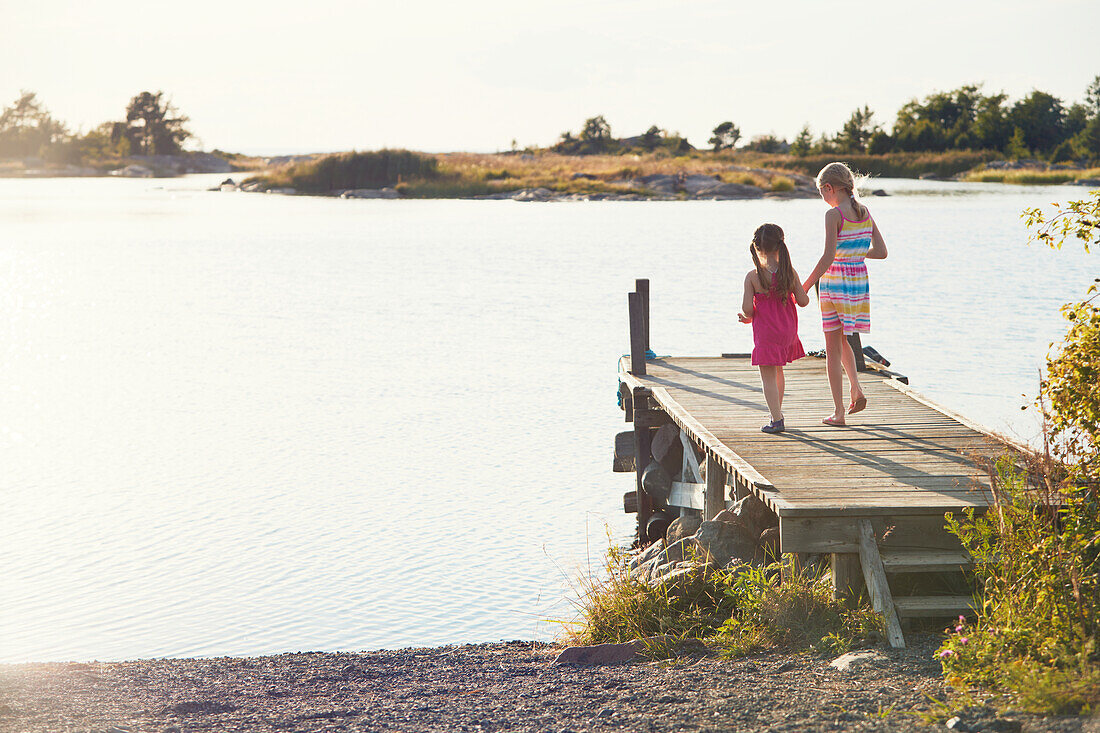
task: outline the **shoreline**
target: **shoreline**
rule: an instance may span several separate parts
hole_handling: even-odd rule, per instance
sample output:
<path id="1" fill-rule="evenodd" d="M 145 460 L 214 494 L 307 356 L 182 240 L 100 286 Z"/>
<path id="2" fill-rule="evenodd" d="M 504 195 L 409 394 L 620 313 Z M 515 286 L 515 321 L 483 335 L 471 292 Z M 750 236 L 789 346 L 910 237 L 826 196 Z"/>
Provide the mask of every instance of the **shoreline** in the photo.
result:
<path id="1" fill-rule="evenodd" d="M 910 649 L 878 648 L 845 671 L 829 665 L 833 658 L 771 651 L 731 660 L 697 649 L 669 662 L 641 660 L 600 666 L 555 665 L 560 646 L 524 641 L 350 653 L 301 652 L 248 658 L 160 659 L 105 663 L 31 663 L 0 665 L 0 731 L 107 730 L 112 732 L 226 730 L 462 730 L 561 731 L 654 730 L 897 731 L 939 724 L 956 713 L 969 730 L 1090 731 L 1088 718 L 1031 715 L 1011 711 L 999 714 L 981 704 L 956 711 L 934 703 L 948 695 L 938 663 L 931 658 L 939 637 L 915 633 Z"/>

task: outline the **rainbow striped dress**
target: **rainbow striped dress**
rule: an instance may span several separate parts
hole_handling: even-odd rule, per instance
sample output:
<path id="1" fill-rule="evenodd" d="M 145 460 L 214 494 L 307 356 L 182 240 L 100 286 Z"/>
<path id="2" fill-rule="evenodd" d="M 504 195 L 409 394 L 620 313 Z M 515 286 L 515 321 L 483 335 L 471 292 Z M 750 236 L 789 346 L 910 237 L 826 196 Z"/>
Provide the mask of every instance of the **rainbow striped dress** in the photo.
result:
<path id="1" fill-rule="evenodd" d="M 835 258 L 829 269 L 820 277 L 818 292 L 823 328 L 825 332 L 843 329 L 844 335 L 870 332 L 870 303 L 868 274 L 864 258 L 870 247 L 873 225 L 869 212 L 861 221 L 852 221 L 845 218 L 841 211 L 842 222 L 838 233 Z"/>

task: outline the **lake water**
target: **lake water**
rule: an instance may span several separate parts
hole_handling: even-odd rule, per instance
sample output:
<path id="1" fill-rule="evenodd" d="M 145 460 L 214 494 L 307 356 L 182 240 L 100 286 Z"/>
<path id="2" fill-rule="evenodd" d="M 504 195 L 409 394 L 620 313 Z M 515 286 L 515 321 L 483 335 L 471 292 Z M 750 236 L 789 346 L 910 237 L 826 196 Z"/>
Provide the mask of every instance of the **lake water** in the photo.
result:
<path id="1" fill-rule="evenodd" d="M 620 507 L 633 476 L 610 473 L 613 434 L 625 428 L 615 402 L 617 356 L 628 350 L 626 296 L 637 276 L 652 279 L 652 344 L 657 353 L 710 355 L 751 350 L 751 331 L 736 322 L 751 230 L 768 220 L 785 227 L 797 269 L 807 274 L 820 254 L 824 205 L 817 201 L 520 204 L 508 201 L 359 201 L 205 192 L 216 177 L 175 180 L 0 180 L 0 498 L 0 661 L 116 659 L 163 656 L 255 655 L 292 650 L 348 650 L 552 636 L 572 614 L 575 577 L 633 529 Z M 876 183 L 894 195 L 868 200 L 890 248 L 890 259 L 871 263 L 874 346 L 928 396 L 993 427 L 1032 439 L 1035 420 L 1018 408 L 1031 400 L 1048 345 L 1065 331 L 1057 306 L 1082 294 L 1098 270 L 1096 255 L 1026 246 L 1020 209 L 1082 195 L 1084 190 L 884 180 Z M 802 312 L 801 334 L 808 349 L 823 344 L 815 305 Z"/>

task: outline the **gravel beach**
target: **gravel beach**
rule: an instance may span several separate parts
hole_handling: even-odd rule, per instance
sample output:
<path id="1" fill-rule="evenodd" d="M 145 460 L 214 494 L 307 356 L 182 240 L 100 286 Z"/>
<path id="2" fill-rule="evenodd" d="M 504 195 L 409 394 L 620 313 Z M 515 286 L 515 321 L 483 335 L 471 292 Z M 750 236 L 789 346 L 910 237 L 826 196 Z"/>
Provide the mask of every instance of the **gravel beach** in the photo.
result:
<path id="1" fill-rule="evenodd" d="M 92 731 L 100 733 L 223 731 L 580 731 L 861 731 L 948 730 L 943 715 L 937 721 L 918 714 L 937 712 L 931 699 L 945 697 L 938 664 L 931 658 L 938 640 L 919 636 L 904 650 L 879 649 L 880 656 L 844 672 L 829 666 L 830 659 L 770 652 L 735 660 L 700 653 L 665 662 L 642 661 L 590 667 L 553 664 L 560 647 L 540 643 L 518 642 L 357 653 L 293 653 L 257 658 L 168 659 L 107 663 L 43 663 L 0 666 L 0 732 Z M 997 715 L 986 707 L 961 710 L 952 730 L 1029 731 L 1100 731 L 1096 719 L 1045 717 L 1010 712 Z"/>

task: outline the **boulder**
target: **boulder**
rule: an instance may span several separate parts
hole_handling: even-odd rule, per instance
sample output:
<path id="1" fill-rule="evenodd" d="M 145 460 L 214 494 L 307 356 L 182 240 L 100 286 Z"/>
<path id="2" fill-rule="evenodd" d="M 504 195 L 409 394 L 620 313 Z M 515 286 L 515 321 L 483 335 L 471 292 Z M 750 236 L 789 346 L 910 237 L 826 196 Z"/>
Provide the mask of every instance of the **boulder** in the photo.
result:
<path id="1" fill-rule="evenodd" d="M 664 550 L 664 544 L 660 542 L 656 542 L 651 544 L 633 558 L 630 564 L 631 567 L 638 567 L 655 558 Z"/>
<path id="2" fill-rule="evenodd" d="M 693 196 L 703 191 L 713 188 L 717 185 L 723 185 L 717 177 L 699 174 L 685 175 L 679 182 L 681 188 Z"/>
<path id="3" fill-rule="evenodd" d="M 733 558 L 749 562 L 753 560 L 757 546 L 757 535 L 752 534 L 739 522 L 703 521 L 692 540 L 702 559 L 717 566 L 724 566 Z"/>
<path id="4" fill-rule="evenodd" d="M 717 182 L 709 186 L 693 192 L 695 198 L 749 199 L 762 198 L 765 190 L 756 186 L 746 184 Z"/>
<path id="5" fill-rule="evenodd" d="M 293 195 L 297 193 L 295 188 L 291 187 L 277 187 L 275 188 L 267 189 L 265 192 L 269 194 L 276 194 Z"/>
<path id="6" fill-rule="evenodd" d="M 763 531 L 769 527 L 778 525 L 778 517 L 760 500 L 755 495 L 749 494 L 742 498 L 729 510 L 740 519 L 751 532 L 755 540 Z"/>
<path id="7" fill-rule="evenodd" d="M 1074 181 L 1075 185 L 1081 185 L 1093 187 L 1100 187 L 1100 178 L 1081 178 Z"/>
<path id="8" fill-rule="evenodd" d="M 624 643 L 569 647 L 563 650 L 554 661 L 555 665 L 593 666 L 624 663 L 632 661 L 645 649 L 644 643 L 641 639 Z"/>
<path id="9" fill-rule="evenodd" d="M 684 515 L 673 521 L 666 533 L 666 543 L 671 544 L 695 534 L 702 522 L 702 518 L 694 514 Z"/>
<path id="10" fill-rule="evenodd" d="M 684 561 L 691 556 L 692 550 L 691 537 L 684 537 L 668 545 L 661 553 L 656 556 L 657 565 L 675 565 Z"/>
<path id="11" fill-rule="evenodd" d="M 150 178 L 154 176 L 154 171 L 144 166 L 132 164 L 119 169 L 113 170 L 108 173 L 110 176 L 136 178 Z"/>
<path id="12" fill-rule="evenodd" d="M 881 189 L 876 189 L 871 192 L 871 196 L 884 197 L 889 195 L 885 190 Z"/>
<path id="13" fill-rule="evenodd" d="M 392 188 L 386 187 L 379 189 L 352 189 L 343 191 L 339 196 L 343 199 L 393 199 L 400 198 L 400 193 Z"/>
<path id="14" fill-rule="evenodd" d="M 830 662 L 829 666 L 840 671 L 850 671 L 861 666 L 880 664 L 889 661 L 889 658 L 880 652 L 872 650 L 865 650 L 863 651 L 850 652 L 840 656 Z"/>
<path id="15" fill-rule="evenodd" d="M 780 557 L 780 536 L 778 527 L 769 527 L 762 532 L 759 536 L 758 543 L 762 551 L 763 559 L 771 558 L 776 559 Z"/>
<path id="16" fill-rule="evenodd" d="M 531 189 L 523 189 L 511 197 L 513 200 L 522 202 L 549 201 L 553 194 L 549 189 L 542 187 Z"/>
<path id="17" fill-rule="evenodd" d="M 666 505 L 671 488 L 671 476 L 659 462 L 652 460 L 642 474 L 642 486 L 646 493 L 660 506 Z"/>

